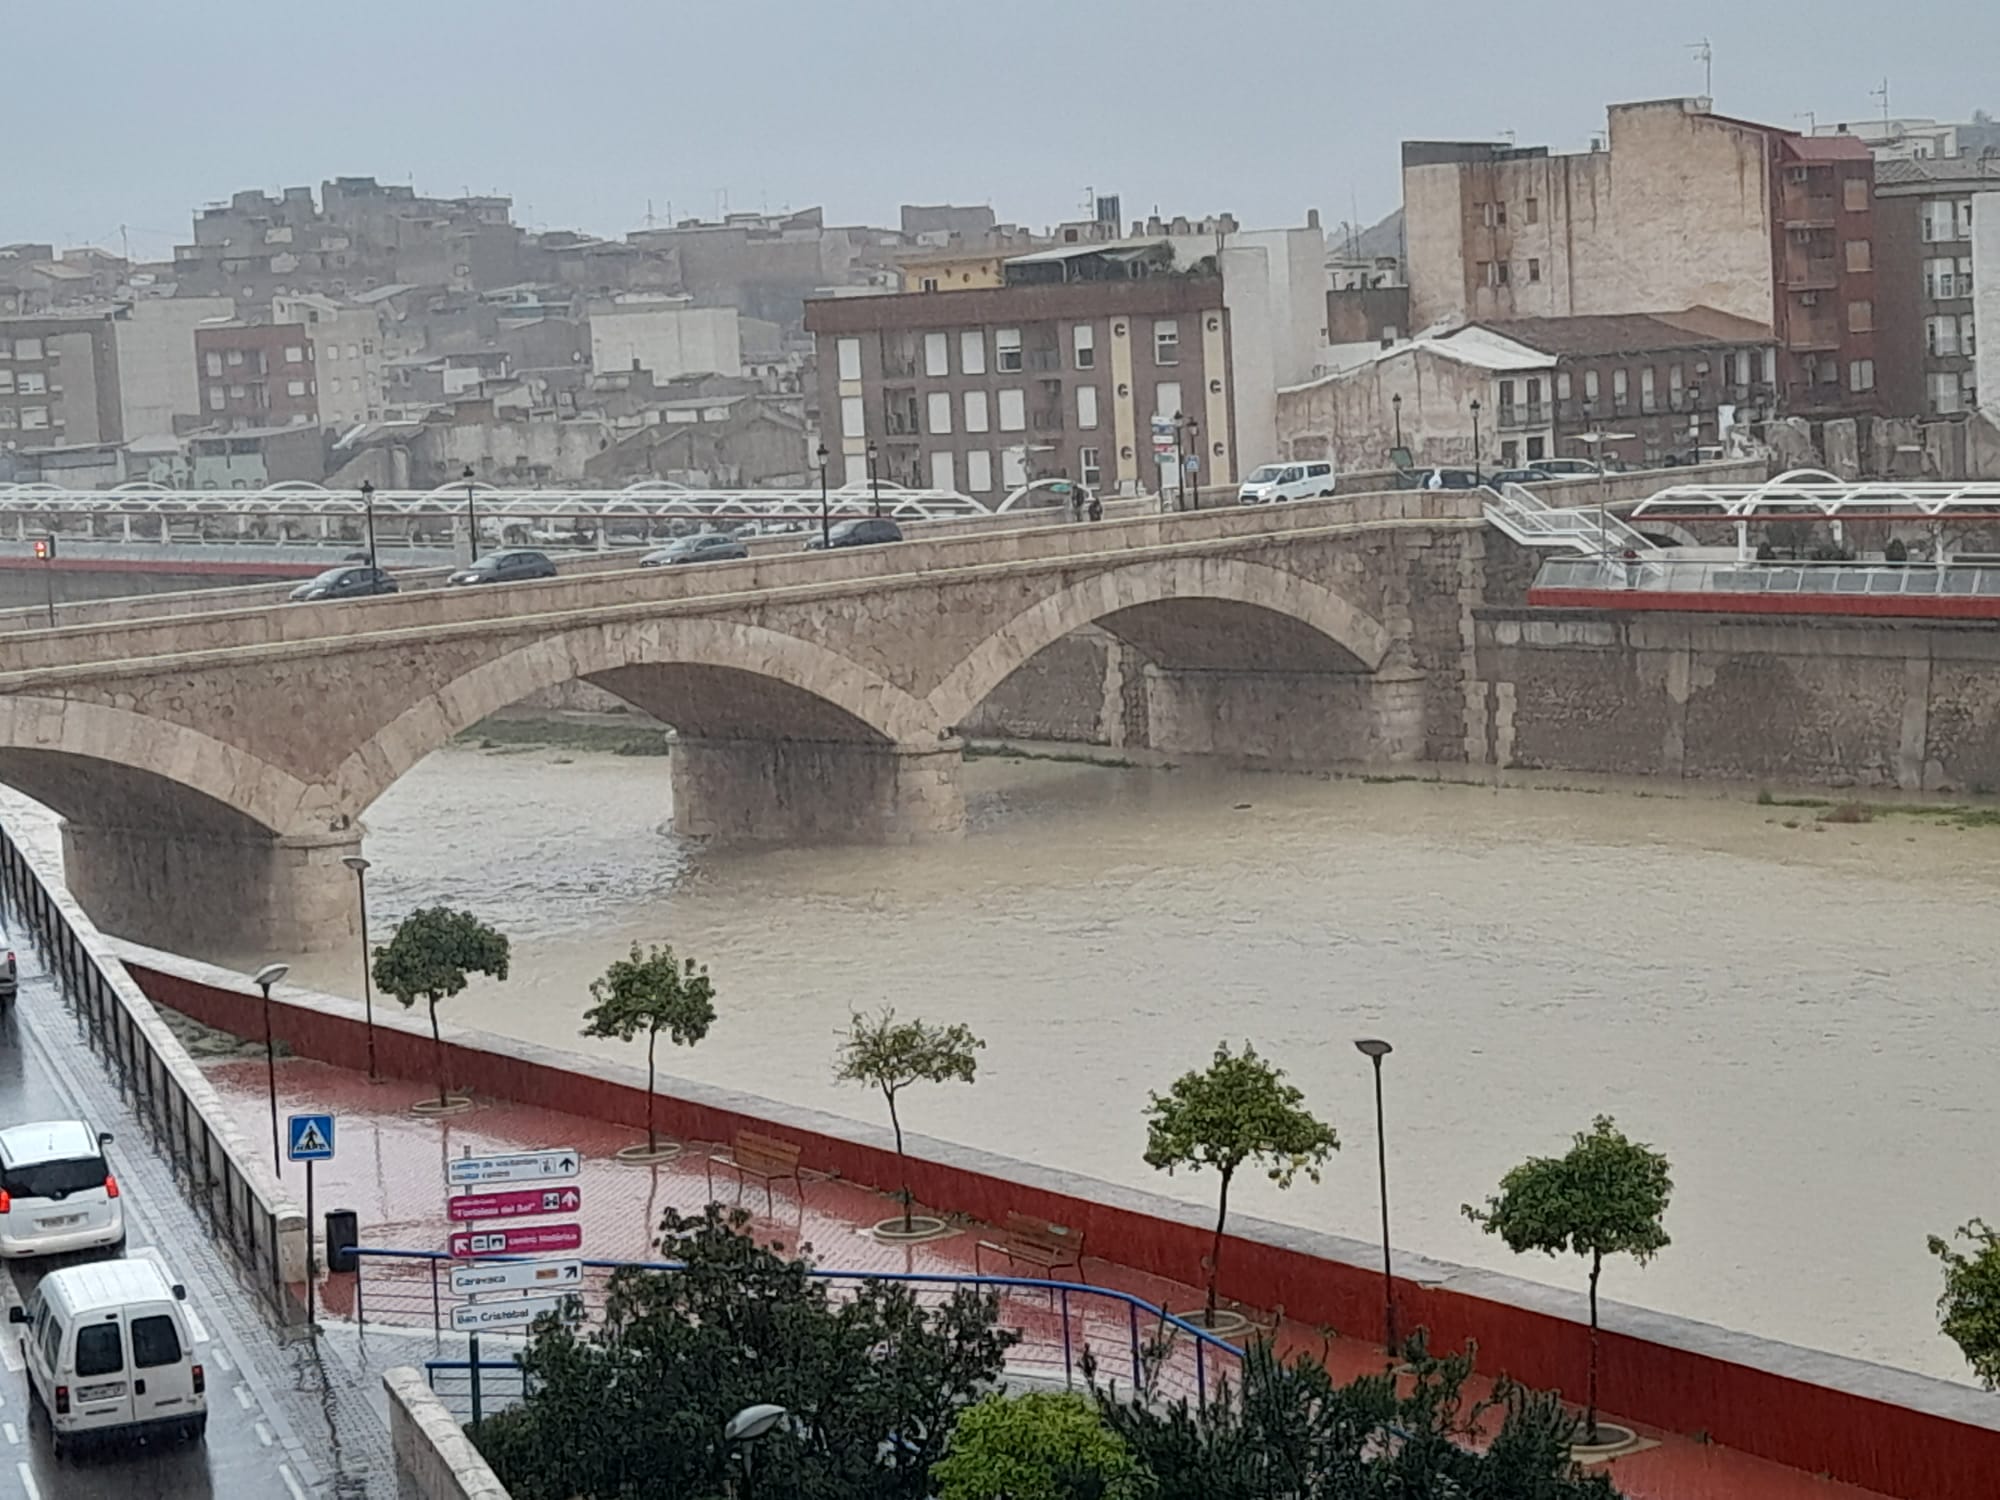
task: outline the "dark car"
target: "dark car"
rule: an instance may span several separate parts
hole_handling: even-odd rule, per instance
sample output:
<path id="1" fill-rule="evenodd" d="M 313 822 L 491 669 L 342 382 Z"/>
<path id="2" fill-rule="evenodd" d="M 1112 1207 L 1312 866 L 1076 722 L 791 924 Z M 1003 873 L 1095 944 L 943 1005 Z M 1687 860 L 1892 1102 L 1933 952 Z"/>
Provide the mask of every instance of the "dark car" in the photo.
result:
<path id="1" fill-rule="evenodd" d="M 704 533 L 680 538 L 648 554 L 641 559 L 640 566 L 652 568 L 714 561 L 746 559 L 749 555 L 742 540 L 736 536 L 720 533 Z"/>
<path id="2" fill-rule="evenodd" d="M 1404 470 L 1399 473 L 1399 487 L 1409 489 L 1432 489 L 1468 490 L 1479 488 L 1484 481 L 1483 477 L 1470 468 L 1439 467 Z"/>
<path id="3" fill-rule="evenodd" d="M 546 555 L 538 551 L 523 549 L 507 549 L 487 554 L 466 568 L 453 572 L 447 579 L 448 586 L 465 586 L 553 578 L 557 576 L 556 566 Z"/>
<path id="4" fill-rule="evenodd" d="M 326 570 L 292 590 L 289 597 L 294 602 L 307 602 L 378 596 L 398 593 L 398 586 L 391 576 L 379 568 L 366 565 L 347 565 Z"/>
<path id="5" fill-rule="evenodd" d="M 0 943 L 5 943 L 4 954 L 4 967 L 0 967 L 0 1004 L 10 1004 L 15 997 L 18 984 L 18 970 L 16 953 L 9 938 L 0 932 Z"/>
<path id="6" fill-rule="evenodd" d="M 901 529 L 894 521 L 885 518 L 865 517 L 845 521 L 833 526 L 826 536 L 815 534 L 806 543 L 806 550 L 836 549 L 899 542 L 904 539 Z"/>

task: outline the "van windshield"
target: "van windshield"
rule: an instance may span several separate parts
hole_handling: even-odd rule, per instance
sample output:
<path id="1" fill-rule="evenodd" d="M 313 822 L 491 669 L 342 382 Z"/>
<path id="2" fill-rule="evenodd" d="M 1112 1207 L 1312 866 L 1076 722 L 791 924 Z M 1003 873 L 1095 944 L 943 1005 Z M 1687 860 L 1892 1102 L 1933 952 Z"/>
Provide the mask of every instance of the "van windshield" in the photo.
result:
<path id="1" fill-rule="evenodd" d="M 110 1172 L 103 1157 L 95 1155 L 73 1159 L 54 1160 L 6 1168 L 0 1175 L 0 1187 L 14 1197 L 41 1199 L 58 1199 L 80 1191 L 103 1187 Z"/>
<path id="2" fill-rule="evenodd" d="M 1268 483 L 1279 481 L 1285 471 L 1283 466 L 1273 465 L 1266 465 L 1254 470 L 1246 482 L 1253 484 Z"/>

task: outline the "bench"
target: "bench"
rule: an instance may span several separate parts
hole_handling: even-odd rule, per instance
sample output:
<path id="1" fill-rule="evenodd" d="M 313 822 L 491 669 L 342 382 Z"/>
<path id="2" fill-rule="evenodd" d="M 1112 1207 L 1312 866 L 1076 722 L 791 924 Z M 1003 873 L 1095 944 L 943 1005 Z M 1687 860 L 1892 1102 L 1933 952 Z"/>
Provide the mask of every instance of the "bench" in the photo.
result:
<path id="1" fill-rule="evenodd" d="M 715 1201 L 713 1173 L 718 1166 L 736 1175 L 739 1201 L 743 1180 L 755 1178 L 765 1186 L 768 1214 L 773 1208 L 772 1185 L 775 1181 L 788 1179 L 794 1182 L 803 1209 L 803 1187 L 799 1164 L 802 1148 L 797 1144 L 752 1131 L 737 1132 L 727 1149 L 715 1143 L 707 1154 L 705 1170 L 711 1202 Z"/>
<path id="2" fill-rule="evenodd" d="M 982 1274 L 981 1252 L 990 1252 L 1007 1259 L 1010 1265 L 1026 1262 L 1052 1278 L 1057 1268 L 1072 1268 L 1078 1281 L 1086 1280 L 1082 1270 L 1083 1234 L 1068 1228 L 1014 1212 L 1008 1212 L 1003 1232 L 995 1238 L 978 1240 L 974 1246 L 975 1274 Z"/>

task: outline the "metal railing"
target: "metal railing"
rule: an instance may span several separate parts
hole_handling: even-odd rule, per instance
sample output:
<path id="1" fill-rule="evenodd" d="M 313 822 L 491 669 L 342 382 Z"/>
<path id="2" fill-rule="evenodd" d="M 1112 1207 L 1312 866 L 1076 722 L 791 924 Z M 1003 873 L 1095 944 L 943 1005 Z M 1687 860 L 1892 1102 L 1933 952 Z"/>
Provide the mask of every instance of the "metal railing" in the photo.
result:
<path id="1" fill-rule="evenodd" d="M 1658 554 L 1655 544 L 1605 506 L 1554 509 L 1522 485 L 1509 483 L 1489 492 L 1494 498 L 1483 506 L 1485 519 L 1512 539 L 1526 546 L 1566 548 L 1593 556 L 1631 552 L 1645 560 Z"/>
<path id="2" fill-rule="evenodd" d="M 253 1155 L 226 1124 L 227 1114 L 216 1097 L 197 1098 L 189 1087 L 205 1091 L 197 1070 L 95 930 L 72 919 L 70 903 L 5 828 L 0 828 L 0 892 L 31 938 L 48 973 L 56 980 L 76 1021 L 79 1038 L 98 1054 L 191 1202 L 205 1219 L 211 1236 L 236 1254 L 256 1291 L 288 1322 L 302 1313 L 289 1284 L 286 1238 L 297 1239 L 305 1221 L 268 1174 L 250 1164 Z"/>
<path id="3" fill-rule="evenodd" d="M 1637 568 L 1618 557 L 1551 558 L 1544 563 L 1533 586 L 1537 589 L 1692 592 L 1782 595 L 2000 599 L 2000 566 L 1920 563 L 1739 561 L 1735 560 L 1667 560 L 1656 555 Z"/>
<path id="4" fill-rule="evenodd" d="M 1075 1385 L 1087 1352 L 1098 1366 L 1130 1379 L 1133 1388 L 1169 1399 L 1184 1395 L 1203 1403 L 1219 1380 L 1238 1369 L 1242 1349 L 1159 1306 L 1129 1293 L 1089 1284 L 981 1274 L 854 1271 L 815 1267 L 807 1274 L 847 1293 L 867 1283 L 897 1283 L 910 1287 L 921 1304 L 935 1307 L 963 1287 L 998 1293 L 1001 1325 L 1021 1335 L 1009 1358 L 1009 1368 Z M 455 1260 L 442 1252 L 365 1247 L 358 1249 L 353 1288 L 354 1320 L 432 1329 L 439 1337 L 450 1331 L 451 1309 L 468 1301 L 450 1292 L 448 1272 Z M 619 1269 L 673 1273 L 683 1268 L 676 1263 L 585 1259 L 585 1287 L 578 1293 L 586 1322 L 600 1319 L 610 1276 Z"/>

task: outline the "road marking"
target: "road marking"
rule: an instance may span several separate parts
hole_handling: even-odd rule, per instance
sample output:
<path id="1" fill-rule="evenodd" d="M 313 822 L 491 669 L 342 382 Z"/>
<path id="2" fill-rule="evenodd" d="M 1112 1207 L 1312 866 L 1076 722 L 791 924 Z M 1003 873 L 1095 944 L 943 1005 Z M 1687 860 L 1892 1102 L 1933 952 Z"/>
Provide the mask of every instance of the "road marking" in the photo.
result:
<path id="1" fill-rule="evenodd" d="M 0 1430 L 4 1430 L 7 1442 L 11 1445 L 19 1445 L 19 1434 L 13 1423 L 8 1422 L 0 1425 Z"/>
<path id="2" fill-rule="evenodd" d="M 24 1461 L 17 1463 L 17 1469 L 23 1490 L 28 1500 L 41 1500 L 41 1492 L 28 1463 Z"/>
<path id="3" fill-rule="evenodd" d="M 233 1371 L 233 1365 L 224 1347 L 218 1344 L 211 1352 L 211 1357 L 218 1367 L 225 1371 Z"/>
<path id="4" fill-rule="evenodd" d="M 251 1390 L 246 1383 L 239 1382 L 234 1387 L 234 1394 L 242 1409 L 248 1411 L 252 1409 L 253 1402 Z"/>
<path id="5" fill-rule="evenodd" d="M 267 1447 L 271 1446 L 274 1440 L 274 1436 L 270 1428 L 265 1422 L 260 1421 L 255 1424 L 255 1431 L 261 1444 Z"/>
<path id="6" fill-rule="evenodd" d="M 4 1363 L 6 1369 L 10 1372 L 19 1373 L 25 1368 L 20 1346 L 20 1341 L 15 1338 L 0 1339 L 0 1363 Z"/>
<path id="7" fill-rule="evenodd" d="M 286 1464 L 280 1464 L 278 1471 L 281 1478 L 295 1500 L 307 1500 L 305 1493 L 291 1471 L 290 1466 Z M 39 1500 L 39 1496 L 31 1496 L 31 1500 Z M 25 1464 L 23 1470 L 25 1474 Z"/>

